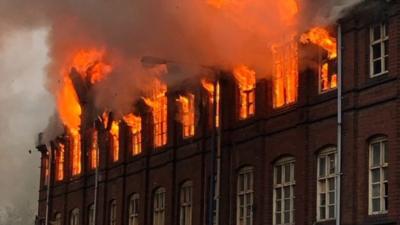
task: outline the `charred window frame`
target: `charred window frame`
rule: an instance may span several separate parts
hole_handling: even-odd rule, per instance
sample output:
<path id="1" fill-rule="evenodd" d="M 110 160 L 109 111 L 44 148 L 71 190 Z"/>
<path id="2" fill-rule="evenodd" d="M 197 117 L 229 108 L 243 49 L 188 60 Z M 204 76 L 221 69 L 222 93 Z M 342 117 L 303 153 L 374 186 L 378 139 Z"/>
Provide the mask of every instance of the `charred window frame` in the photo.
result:
<path id="1" fill-rule="evenodd" d="M 337 89 L 337 58 L 331 59 L 330 59 L 326 56 L 320 56 L 318 72 L 318 78 L 319 84 L 318 82 L 319 90 L 319 94 L 323 94 Z"/>
<path id="2" fill-rule="evenodd" d="M 237 187 L 237 208 L 236 212 L 237 216 L 237 225 L 253 225 L 253 215 L 254 193 L 254 171 L 253 167 L 245 167 L 240 170 L 238 174 Z"/>
<path id="3" fill-rule="evenodd" d="M 154 192 L 153 201 L 153 225 L 165 225 L 165 211 L 166 207 L 165 202 L 166 193 L 165 188 L 161 187 Z"/>
<path id="4" fill-rule="evenodd" d="M 337 170 L 336 166 L 337 162 L 337 155 L 336 148 L 327 148 L 321 152 L 318 156 L 317 183 L 317 220 L 319 221 L 334 220 L 336 217 L 335 207 L 336 203 L 336 176 Z"/>
<path id="5" fill-rule="evenodd" d="M 239 97 L 240 110 L 239 119 L 242 120 L 246 119 L 250 117 L 254 116 L 255 112 L 255 88 L 248 90 L 240 90 L 240 99 Z"/>
<path id="6" fill-rule="evenodd" d="M 383 137 L 372 140 L 369 145 L 369 215 L 378 214 L 384 214 L 388 212 L 388 196 L 389 198 L 388 189 L 388 180 L 387 176 L 388 166 L 388 156 L 387 139 Z"/>
<path id="7" fill-rule="evenodd" d="M 294 214 L 295 210 L 294 205 L 295 193 L 294 195 L 295 179 L 294 174 L 295 166 L 295 162 L 294 158 L 290 157 L 288 158 L 284 158 L 280 160 L 275 164 L 274 169 L 274 178 L 273 185 L 274 183 L 273 196 L 273 225 L 292 225 L 295 223 L 294 218 Z"/>
<path id="8" fill-rule="evenodd" d="M 141 119 L 139 123 L 137 126 L 138 129 L 134 131 L 131 130 L 131 137 L 132 151 L 132 155 L 134 156 L 139 155 L 142 151 L 142 132 Z"/>
<path id="9" fill-rule="evenodd" d="M 191 225 L 192 223 L 192 183 L 191 181 L 187 181 L 181 186 L 180 193 L 180 207 L 179 216 L 180 220 L 179 224 L 182 225 Z"/>
<path id="10" fill-rule="evenodd" d="M 385 21 L 383 23 L 371 25 L 369 33 L 370 33 L 370 77 L 372 78 L 380 76 L 388 73 L 388 69 L 389 47 L 388 25 Z"/>
<path id="11" fill-rule="evenodd" d="M 128 224 L 131 225 L 139 225 L 139 201 L 140 197 L 138 193 L 134 193 L 136 194 L 131 195 L 129 202 L 128 217 Z"/>

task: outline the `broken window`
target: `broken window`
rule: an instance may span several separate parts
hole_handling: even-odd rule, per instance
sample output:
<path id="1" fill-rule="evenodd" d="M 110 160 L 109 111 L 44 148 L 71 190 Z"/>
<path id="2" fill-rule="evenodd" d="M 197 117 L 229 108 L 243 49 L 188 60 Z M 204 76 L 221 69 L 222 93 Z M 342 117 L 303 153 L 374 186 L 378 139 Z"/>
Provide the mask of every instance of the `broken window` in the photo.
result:
<path id="1" fill-rule="evenodd" d="M 72 169 L 72 174 L 73 176 L 78 175 L 81 173 L 81 137 L 79 131 L 80 130 L 70 130 L 71 140 L 71 155 L 72 161 L 71 165 Z"/>
<path id="2" fill-rule="evenodd" d="M 92 169 L 96 169 L 98 165 L 98 132 L 95 130 L 94 132 L 93 130 L 92 137 L 90 151 L 90 168 Z"/>
<path id="3" fill-rule="evenodd" d="M 202 79 L 201 81 L 203 88 L 205 88 L 207 91 L 209 95 L 209 102 L 211 115 L 215 115 L 213 123 L 215 123 L 215 127 L 219 127 L 220 121 L 220 85 L 218 81 L 217 80 L 216 84 L 212 82 L 205 79 Z M 214 93 L 214 91 L 216 88 L 216 93 Z M 216 99 L 215 104 L 214 101 L 215 97 Z M 214 112 L 215 109 L 215 114 Z"/>
<path id="4" fill-rule="evenodd" d="M 182 125 L 183 137 L 185 138 L 194 136 L 195 132 L 195 110 L 194 95 L 192 94 L 188 94 L 184 96 L 180 96 L 177 100 L 179 104 L 179 119 Z"/>
<path id="5" fill-rule="evenodd" d="M 58 146 L 58 148 L 56 152 L 56 180 L 59 181 L 63 180 L 64 178 L 64 163 L 65 145 L 61 143 L 59 143 Z"/>
<path id="6" fill-rule="evenodd" d="M 115 162 L 119 160 L 119 121 L 113 121 L 111 127 L 110 131 L 111 137 L 111 143 L 112 157 L 112 161 Z"/>
<path id="7" fill-rule="evenodd" d="M 131 137 L 131 143 L 132 147 L 131 152 L 132 150 L 132 155 L 137 155 L 141 153 L 142 147 L 142 120 L 140 116 L 136 116 L 132 114 L 129 114 L 123 117 L 125 122 L 126 122 L 130 129 Z"/>
<path id="8" fill-rule="evenodd" d="M 240 65 L 233 70 L 233 73 L 239 87 L 239 119 L 245 119 L 254 115 L 255 111 L 255 86 L 256 82 L 255 71 L 254 71 L 243 65 Z"/>

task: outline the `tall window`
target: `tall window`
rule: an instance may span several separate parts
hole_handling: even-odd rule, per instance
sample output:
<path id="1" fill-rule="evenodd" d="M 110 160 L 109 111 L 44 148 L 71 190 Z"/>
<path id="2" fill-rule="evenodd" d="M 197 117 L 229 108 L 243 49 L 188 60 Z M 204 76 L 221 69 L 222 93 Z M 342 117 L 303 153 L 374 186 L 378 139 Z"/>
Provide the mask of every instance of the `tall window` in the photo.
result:
<path id="1" fill-rule="evenodd" d="M 336 177 L 337 170 L 336 165 L 336 148 L 330 148 L 321 152 L 318 157 L 317 192 L 317 221 L 335 219 L 335 207 L 336 201 L 335 197 Z"/>
<path id="2" fill-rule="evenodd" d="M 129 127 L 130 128 L 131 142 L 131 152 L 133 156 L 140 154 L 142 149 L 142 118 L 131 113 L 123 117 L 124 120 Z"/>
<path id="3" fill-rule="evenodd" d="M 177 100 L 179 104 L 179 112 L 179 118 L 182 124 L 183 137 L 185 138 L 192 137 L 195 133 L 195 111 L 194 96 L 193 94 L 189 94 L 185 96 L 180 96 Z"/>
<path id="4" fill-rule="evenodd" d="M 245 167 L 239 171 L 238 177 L 237 190 L 237 225 L 253 225 L 253 196 L 254 192 L 253 187 L 253 167 Z"/>
<path id="5" fill-rule="evenodd" d="M 90 168 L 92 169 L 96 169 L 98 164 L 98 133 L 99 132 L 95 131 L 92 133 L 92 137 L 90 149 Z"/>
<path id="6" fill-rule="evenodd" d="M 43 171 L 43 183 L 44 185 L 48 185 L 49 184 L 50 176 L 50 165 L 49 154 L 47 151 L 46 153 L 43 157 L 42 163 L 44 164 L 42 165 Z"/>
<path id="7" fill-rule="evenodd" d="M 112 225 L 116 225 L 117 223 L 117 205 L 116 200 L 112 200 L 110 203 L 109 210 L 109 224 Z"/>
<path id="8" fill-rule="evenodd" d="M 79 225 L 80 223 L 80 210 L 77 208 L 76 208 L 72 210 L 70 216 L 70 225 Z"/>
<path id="9" fill-rule="evenodd" d="M 60 181 L 64 179 L 64 160 L 65 148 L 64 144 L 62 144 L 60 143 L 56 152 L 56 177 L 57 181 Z"/>
<path id="10" fill-rule="evenodd" d="M 277 162 L 274 167 L 274 174 L 273 205 L 273 222 L 274 225 L 282 225 L 280 224 L 290 225 L 294 224 L 294 199 L 295 197 L 294 192 L 295 180 L 294 176 L 295 162 L 293 157 L 281 159 Z"/>
<path id="11" fill-rule="evenodd" d="M 192 223 L 192 183 L 191 181 L 187 181 L 181 186 L 180 195 L 180 225 L 191 225 Z"/>
<path id="12" fill-rule="evenodd" d="M 81 162 L 81 137 L 79 129 L 72 129 L 70 130 L 70 134 L 71 140 L 70 138 L 70 143 L 71 161 L 72 159 L 71 165 L 72 175 L 75 176 L 80 174 L 81 172 L 82 167 Z"/>
<path id="13" fill-rule="evenodd" d="M 166 96 L 162 96 L 157 99 L 157 104 L 160 104 L 156 107 L 154 107 L 154 115 L 153 113 L 154 121 L 154 139 L 155 147 L 160 147 L 166 144 L 167 142 L 167 98 Z"/>
<path id="14" fill-rule="evenodd" d="M 153 198 L 153 225 L 165 225 L 165 188 L 159 187 L 155 192 Z"/>
<path id="15" fill-rule="evenodd" d="M 129 206 L 129 225 L 139 225 L 139 194 L 135 193 L 130 197 Z"/>
<path id="16" fill-rule="evenodd" d="M 240 96 L 239 101 L 239 119 L 245 119 L 254 115 L 255 111 L 255 90 L 256 82 L 255 71 L 251 70 L 251 69 L 244 65 L 240 65 L 233 70 L 233 74 L 236 80 L 239 87 L 239 92 Z"/>
<path id="17" fill-rule="evenodd" d="M 95 210 L 94 206 L 95 208 L 94 204 L 92 204 L 89 206 L 88 213 L 88 225 L 96 225 L 95 222 Z"/>
<path id="18" fill-rule="evenodd" d="M 388 47 L 389 49 L 388 43 L 389 39 L 388 34 L 388 27 L 386 23 L 380 23 L 382 24 L 377 24 L 371 27 L 370 32 L 370 76 L 375 77 L 384 74 L 388 72 Z"/>
<path id="19" fill-rule="evenodd" d="M 387 213 L 388 209 L 388 182 L 387 175 L 388 163 L 388 159 L 387 140 L 384 138 L 374 139 L 370 144 L 369 163 L 369 214 L 376 214 Z"/>
<path id="20" fill-rule="evenodd" d="M 61 225 L 62 223 L 62 217 L 61 213 L 56 213 L 55 215 L 55 219 L 53 225 Z"/>
<path id="21" fill-rule="evenodd" d="M 113 121 L 111 127 L 110 131 L 111 137 L 112 143 L 111 141 L 112 151 L 112 161 L 115 162 L 119 160 L 119 121 Z"/>

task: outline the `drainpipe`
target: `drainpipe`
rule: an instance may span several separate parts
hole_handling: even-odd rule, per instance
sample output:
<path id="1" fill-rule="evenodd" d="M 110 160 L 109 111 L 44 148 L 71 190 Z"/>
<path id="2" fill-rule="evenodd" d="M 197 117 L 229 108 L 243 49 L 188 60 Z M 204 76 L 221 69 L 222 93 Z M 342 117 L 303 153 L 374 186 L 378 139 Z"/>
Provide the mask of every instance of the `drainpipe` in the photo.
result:
<path id="1" fill-rule="evenodd" d="M 341 179 L 342 173 L 341 169 L 342 159 L 342 41 L 341 26 L 339 23 L 337 30 L 338 35 L 337 39 L 338 43 L 338 50 L 337 67 L 338 77 L 337 82 L 338 86 L 337 91 L 337 150 L 338 154 L 337 167 L 337 172 L 336 179 L 337 177 L 336 186 L 336 225 L 341 225 Z"/>

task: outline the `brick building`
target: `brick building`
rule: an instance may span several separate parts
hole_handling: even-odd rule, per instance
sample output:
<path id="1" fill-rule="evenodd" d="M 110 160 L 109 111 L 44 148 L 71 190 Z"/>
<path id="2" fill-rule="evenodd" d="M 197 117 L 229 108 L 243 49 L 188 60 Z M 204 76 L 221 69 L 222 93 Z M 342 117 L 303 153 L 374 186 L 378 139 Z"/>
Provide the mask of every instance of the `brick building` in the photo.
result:
<path id="1" fill-rule="evenodd" d="M 74 143 L 68 133 L 54 141 L 48 149 L 45 145 L 37 146 L 42 155 L 38 218 L 44 223 L 46 216 L 52 224 L 74 225 L 83 224 L 112 225 L 163 224 L 203 225 L 208 223 L 212 211 L 214 223 L 221 224 L 254 225 L 269 224 L 335 224 L 337 200 L 338 156 L 337 87 L 333 86 L 325 89 L 319 72 L 314 69 L 302 69 L 298 77 L 298 87 L 295 102 L 284 101 L 283 105 L 275 108 L 274 79 L 258 80 L 254 89 L 249 91 L 245 101 L 233 75 L 221 71 L 217 76 L 220 87 L 220 125 L 214 129 L 213 106 L 210 95 L 200 84 L 184 83 L 168 88 L 166 95 L 167 106 L 166 123 L 157 124 L 151 109 L 144 101 L 137 102 L 135 115 L 140 116 L 140 129 L 136 134 L 128 123 L 121 121 L 117 136 L 111 132 L 112 123 L 91 119 L 90 101 L 84 101 L 80 142 Z M 342 86 L 341 179 L 340 224 L 400 224 L 400 163 L 396 163 L 400 158 L 400 81 L 397 74 L 400 70 L 400 6 L 397 1 L 367 1 L 340 21 L 342 45 Z M 193 112 L 196 121 L 193 127 L 175 119 L 177 112 L 182 112 L 176 99 L 190 92 L 193 96 L 193 108 L 185 113 Z M 219 178 L 215 186 L 219 197 L 213 203 L 219 210 L 209 210 L 212 179 Z M 79 169 L 74 172 L 72 149 L 75 144 L 81 144 Z M 299 55 L 311 48 L 316 48 L 311 45 L 300 45 Z M 163 127 L 160 134 L 154 134 L 157 125 Z M 90 152 L 94 145 L 98 152 Z M 94 144 L 94 133 L 99 141 Z M 119 151 L 112 151 L 117 144 Z"/>

